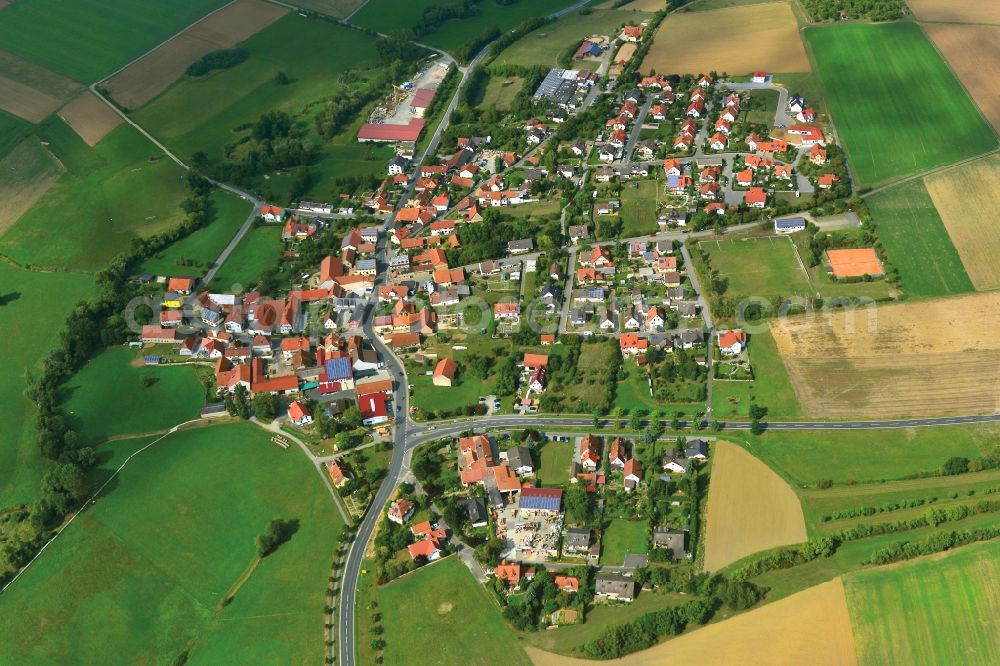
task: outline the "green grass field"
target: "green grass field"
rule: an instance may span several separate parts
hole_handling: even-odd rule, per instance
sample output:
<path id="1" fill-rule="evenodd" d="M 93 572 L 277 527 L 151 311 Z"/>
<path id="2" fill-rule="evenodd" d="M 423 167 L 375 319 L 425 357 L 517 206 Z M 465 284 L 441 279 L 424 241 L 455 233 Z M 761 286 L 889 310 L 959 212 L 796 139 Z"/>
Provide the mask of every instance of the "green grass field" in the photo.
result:
<path id="1" fill-rule="evenodd" d="M 130 364 L 142 353 L 122 347 L 109 349 L 93 359 L 68 382 L 64 390 L 67 396 L 64 409 L 79 426 L 82 439 L 87 445 L 94 445 L 114 436 L 143 434 L 162 430 L 197 417 L 199 409 L 204 405 L 205 389 L 198 381 L 196 366 L 177 366 L 135 367 Z M 147 377 L 156 380 L 151 386 L 143 387 L 143 381 Z"/>
<path id="2" fill-rule="evenodd" d="M 6 112 L 0 110 L 0 159 L 12 150 L 30 130 L 32 126 L 28 122 Z"/>
<path id="3" fill-rule="evenodd" d="M 769 330 L 751 335 L 749 346 L 749 356 L 754 375 L 753 381 L 713 381 L 712 407 L 713 417 L 722 420 L 728 417 L 748 418 L 751 401 L 768 408 L 768 417 L 773 418 L 797 418 L 802 416 L 802 410 Z"/>
<path id="4" fill-rule="evenodd" d="M 458 383 L 450 387 L 435 386 L 432 381 L 432 377 L 422 373 L 434 368 L 429 366 L 421 372 L 408 371 L 408 379 L 413 386 L 410 403 L 425 413 L 432 414 L 436 410 L 453 410 L 477 404 L 479 396 L 484 396 L 492 393 L 492 386 L 490 382 L 479 379 L 460 365 L 456 379 Z"/>
<path id="5" fill-rule="evenodd" d="M 622 229 L 621 236 L 625 239 L 654 233 L 658 231 L 656 197 L 657 189 L 660 185 L 660 180 L 642 180 L 623 183 L 621 193 L 621 211 Z"/>
<path id="6" fill-rule="evenodd" d="M 304 18 L 292 12 L 255 35 L 241 45 L 249 54 L 248 60 L 235 67 L 196 78 L 185 77 L 134 114 L 137 121 L 183 157 L 190 158 L 195 152 L 203 151 L 213 160 L 221 159 L 224 146 L 243 135 L 234 132 L 235 128 L 255 122 L 263 113 L 274 110 L 284 111 L 301 123 L 311 141 L 321 149 L 317 163 L 311 167 L 316 174 L 316 183 L 308 195 L 329 199 L 337 197 L 329 180 L 341 175 L 381 174 L 392 152 L 384 147 L 357 143 L 355 136 L 362 117 L 328 143 L 315 133 L 313 118 L 320 109 L 319 103 L 337 94 L 343 88 L 338 76 L 347 69 L 356 69 L 362 78 L 370 75 L 377 63 L 375 41 L 369 36 L 326 21 Z M 259 190 L 276 194 L 289 189 L 291 181 L 291 176 L 259 181 Z M 291 80 L 290 85 L 279 85 L 274 78 L 282 70 Z M 212 104 L 204 104 L 205 99 L 215 100 Z"/>
<path id="7" fill-rule="evenodd" d="M 923 558 L 896 566 L 860 572 L 847 576 L 844 581 L 860 664 L 990 664 L 1000 662 L 1000 597 L 996 593 L 1000 580 L 1000 541 L 961 548 L 942 557 Z"/>
<path id="8" fill-rule="evenodd" d="M 337 18 L 341 18 L 345 17 L 364 3 L 364 0 L 298 0 L 297 6 L 309 10 L 317 11 Z"/>
<path id="9" fill-rule="evenodd" d="M 250 423 L 213 426 L 177 433 L 134 458 L 99 500 L 75 521 L 44 554 L 0 599 L 6 630 L 0 640 L 5 659 L 21 663 L 100 662 L 115 654 L 115 660 L 131 663 L 171 663 L 188 650 L 194 662 L 319 663 L 324 657 L 322 611 L 331 558 L 342 522 L 315 468 L 295 451 L 274 447 L 266 433 Z M 294 537 L 255 569 L 228 607 L 219 603 L 256 557 L 255 539 L 275 516 L 301 521 Z M 113 449 L 133 450 L 132 442 L 114 442 Z"/>
<path id="10" fill-rule="evenodd" d="M 223 4 L 226 0 L 177 0 L 167 3 L 150 0 L 76 0 L 70 3 L 59 0 L 22 0 L 4 8 L 0 14 L 0 43 L 7 50 L 84 83 L 91 83 L 110 74 L 117 68 L 136 58 Z"/>
<path id="11" fill-rule="evenodd" d="M 509 110 L 511 103 L 523 86 L 524 78 L 518 77 L 490 76 L 487 84 L 483 92 L 483 99 L 478 103 L 479 108 L 486 109 Z"/>
<path id="12" fill-rule="evenodd" d="M 225 291 L 240 287 L 234 291 L 244 291 L 255 283 L 263 271 L 276 261 L 284 247 L 281 241 L 281 227 L 273 225 L 261 225 L 250 230 L 243 238 L 217 273 L 210 286 L 214 289 Z"/>
<path id="13" fill-rule="evenodd" d="M 781 431 L 772 431 L 751 440 L 747 448 L 795 486 L 811 485 L 820 479 L 830 479 L 837 483 L 852 481 L 863 482 L 896 479 L 912 474 L 937 470 L 951 456 L 975 458 L 992 449 L 1000 435 L 1000 428 L 993 424 L 929 427 L 906 429 L 824 431 L 808 433 Z"/>
<path id="14" fill-rule="evenodd" d="M 638 22 L 650 17 L 652 13 L 595 9 L 591 13 L 582 15 L 578 12 L 572 12 L 552 24 L 546 25 L 526 35 L 500 53 L 495 62 L 502 64 L 512 64 L 531 67 L 536 65 L 557 66 L 559 57 L 571 47 L 577 45 L 582 39 L 595 35 L 603 35 L 613 38 L 620 31 L 620 27 L 629 21 Z"/>
<path id="15" fill-rule="evenodd" d="M 49 191 L 0 238 L 0 251 L 23 264 L 62 267 L 92 271 L 101 269 L 117 254 L 128 247 L 133 238 L 150 236 L 176 225 L 184 215 L 179 205 L 186 192 L 181 168 L 165 157 L 143 137 L 129 126 L 121 125 L 95 147 L 92 154 L 98 165 L 83 171 L 84 160 L 71 143 L 62 146 L 82 170 L 63 175 Z"/>
<path id="16" fill-rule="evenodd" d="M 539 453 L 540 463 L 535 472 L 535 477 L 543 487 L 552 487 L 564 485 L 569 479 L 575 445 L 575 441 L 565 442 L 550 441 L 541 447 Z"/>
<path id="17" fill-rule="evenodd" d="M 0 310 L 0 338 L 5 342 L 0 348 L 0 362 L 5 370 L 5 379 L 0 384 L 0 413 L 4 426 L 0 433 L 0 507 L 37 498 L 43 465 L 36 440 L 35 413 L 23 394 L 26 387 L 25 374 L 29 370 L 37 375 L 40 361 L 57 343 L 66 318 L 77 302 L 92 295 L 95 290 L 93 278 L 66 273 L 42 273 L 16 269 L 0 261 L 0 295 L 8 302 Z"/>
<path id="18" fill-rule="evenodd" d="M 497 604 L 483 587 L 479 585 L 457 557 L 451 557 L 379 588 L 376 593 L 385 631 L 384 664 L 410 663 L 417 649 L 433 637 L 436 663 L 452 665 L 468 664 L 489 665 L 501 663 L 526 665 L 530 662 L 505 624 Z M 359 625 L 368 617 L 369 611 L 359 606 Z"/>
<path id="19" fill-rule="evenodd" d="M 845 145 L 855 178 L 860 186 L 869 187 L 988 151 L 997 145 L 994 134 L 951 71 L 915 23 L 851 24 L 805 29 L 805 36 L 828 94 L 834 121 Z"/>
<path id="20" fill-rule="evenodd" d="M 636 521 L 620 519 L 613 519 L 605 530 L 601 540 L 602 549 L 600 561 L 601 565 L 620 566 L 624 561 L 627 554 L 645 554 L 648 548 L 647 543 L 647 523 L 643 521 Z"/>
<path id="21" fill-rule="evenodd" d="M 217 191 L 211 196 L 216 212 L 215 217 L 210 224 L 172 245 L 159 254 L 146 260 L 142 266 L 142 271 L 160 275 L 172 275 L 179 272 L 203 274 L 223 249 L 235 235 L 253 209 L 250 203 L 222 191 Z"/>
<path id="22" fill-rule="evenodd" d="M 889 259 L 900 273 L 904 290 L 913 297 L 936 297 L 973 292 L 974 287 L 969 277 L 922 180 L 917 179 L 885 190 L 867 199 L 871 213 L 877 225 L 879 235 Z"/>
<path id="23" fill-rule="evenodd" d="M 504 6 L 491 2 L 480 3 L 480 14 L 474 17 L 447 21 L 435 30 L 417 41 L 452 52 L 494 25 L 504 32 L 514 29 L 525 19 L 546 16 L 573 4 L 575 0 L 533 0 L 529 2 L 517 2 Z M 407 29 L 416 24 L 428 7 L 442 4 L 437 0 L 370 0 L 352 19 L 352 24 L 386 33 Z"/>

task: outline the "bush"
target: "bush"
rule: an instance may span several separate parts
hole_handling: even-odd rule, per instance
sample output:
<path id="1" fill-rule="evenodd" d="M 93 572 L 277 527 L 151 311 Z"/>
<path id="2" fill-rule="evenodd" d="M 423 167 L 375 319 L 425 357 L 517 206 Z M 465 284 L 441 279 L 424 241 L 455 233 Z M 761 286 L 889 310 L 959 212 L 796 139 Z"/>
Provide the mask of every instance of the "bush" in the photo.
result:
<path id="1" fill-rule="evenodd" d="M 248 57 L 248 52 L 242 49 L 237 48 L 233 49 L 227 49 L 210 52 L 187 67 L 186 74 L 193 77 L 199 77 L 205 75 L 214 70 L 225 69 L 231 68 L 245 61 Z"/>
<path id="2" fill-rule="evenodd" d="M 257 542 L 258 557 L 263 558 L 273 553 L 283 544 L 290 540 L 297 531 L 299 527 L 299 523 L 298 519 L 285 520 L 280 518 L 276 518 L 271 520 L 264 534 L 257 537 L 256 544 Z"/>

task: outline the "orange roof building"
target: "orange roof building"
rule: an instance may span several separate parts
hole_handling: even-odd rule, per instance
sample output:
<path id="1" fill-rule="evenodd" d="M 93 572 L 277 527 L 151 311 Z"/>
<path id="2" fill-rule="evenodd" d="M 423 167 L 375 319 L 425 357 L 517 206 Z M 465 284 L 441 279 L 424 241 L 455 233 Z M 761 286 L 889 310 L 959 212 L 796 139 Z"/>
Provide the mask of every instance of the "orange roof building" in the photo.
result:
<path id="1" fill-rule="evenodd" d="M 346 484 L 349 480 L 348 472 L 339 461 L 333 460 L 327 464 L 328 473 L 332 482 L 335 487 L 339 488 Z"/>
<path id="2" fill-rule="evenodd" d="M 494 568 L 494 573 L 496 577 L 507 582 L 510 588 L 515 588 L 519 585 L 522 575 L 522 568 L 520 563 L 516 562 L 509 563 L 505 560 L 502 560 L 501 564 Z"/>
<path id="3" fill-rule="evenodd" d="M 857 249 L 832 249 L 827 251 L 827 262 L 828 270 L 835 278 L 844 278 L 861 277 L 865 275 L 876 277 L 885 274 L 882 265 L 874 249 L 870 248 L 861 248 Z"/>
<path id="4" fill-rule="evenodd" d="M 542 367 L 546 367 L 549 359 L 548 355 L 542 354 L 525 353 L 523 359 L 523 364 L 526 368 L 531 369 Z"/>
<path id="5" fill-rule="evenodd" d="M 457 364 L 452 358 L 444 358 L 439 361 L 433 373 L 432 381 L 435 386 L 452 386 L 457 370 Z"/>

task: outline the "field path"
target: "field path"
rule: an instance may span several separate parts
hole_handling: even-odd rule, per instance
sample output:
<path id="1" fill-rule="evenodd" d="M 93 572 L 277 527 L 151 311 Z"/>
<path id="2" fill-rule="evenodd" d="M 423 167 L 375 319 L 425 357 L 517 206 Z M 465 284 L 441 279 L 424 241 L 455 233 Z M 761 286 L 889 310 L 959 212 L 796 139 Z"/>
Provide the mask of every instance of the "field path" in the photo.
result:
<path id="1" fill-rule="evenodd" d="M 729 619 L 703 627 L 645 650 L 614 660 L 598 662 L 552 654 L 533 647 L 526 647 L 525 651 L 536 666 L 583 666 L 597 663 L 624 666 L 659 666 L 663 664 L 707 664 L 751 666 L 775 666 L 809 664 L 813 666 L 845 666 L 857 664 L 854 640 L 844 587 L 840 578 L 832 580 Z"/>

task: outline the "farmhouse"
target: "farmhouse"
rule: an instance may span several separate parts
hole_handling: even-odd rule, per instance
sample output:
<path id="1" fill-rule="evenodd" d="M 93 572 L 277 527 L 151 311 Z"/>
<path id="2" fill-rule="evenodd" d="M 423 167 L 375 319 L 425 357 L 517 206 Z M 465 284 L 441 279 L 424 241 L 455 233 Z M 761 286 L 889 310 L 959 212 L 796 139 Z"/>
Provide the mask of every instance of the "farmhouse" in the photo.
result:
<path id="1" fill-rule="evenodd" d="M 827 251 L 826 262 L 827 272 L 831 273 L 835 278 L 854 278 L 868 275 L 874 277 L 881 276 L 884 272 L 880 261 L 874 249 L 870 248 L 861 248 L 859 249 L 832 249 Z"/>

